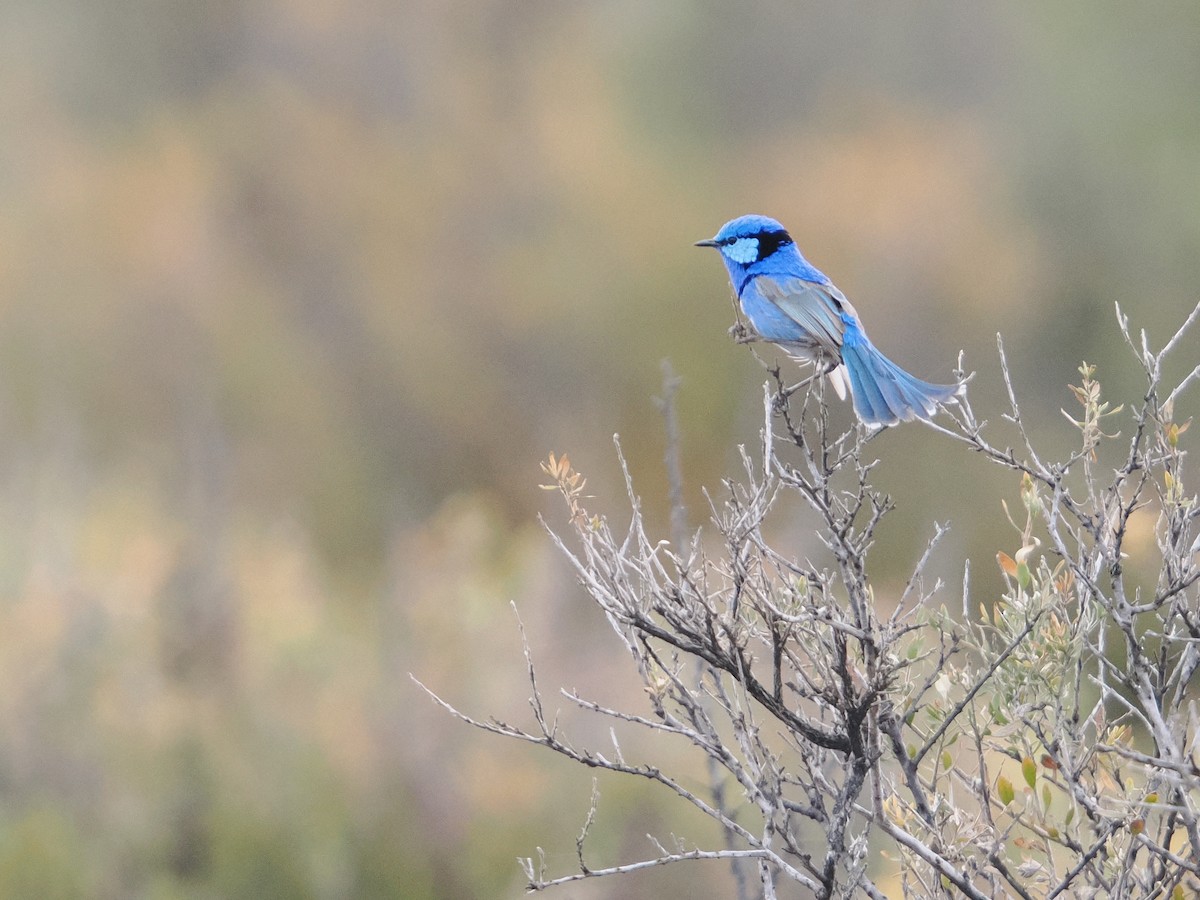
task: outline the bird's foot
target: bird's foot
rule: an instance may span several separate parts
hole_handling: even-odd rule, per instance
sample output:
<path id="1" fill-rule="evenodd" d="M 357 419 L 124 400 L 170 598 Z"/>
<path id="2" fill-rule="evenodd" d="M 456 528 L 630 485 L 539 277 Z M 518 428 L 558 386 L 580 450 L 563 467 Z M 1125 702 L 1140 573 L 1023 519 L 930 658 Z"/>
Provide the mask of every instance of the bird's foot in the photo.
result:
<path id="1" fill-rule="evenodd" d="M 739 321 L 729 328 L 729 333 L 736 343 L 752 343 L 760 340 L 759 336 L 748 330 L 744 324 Z"/>

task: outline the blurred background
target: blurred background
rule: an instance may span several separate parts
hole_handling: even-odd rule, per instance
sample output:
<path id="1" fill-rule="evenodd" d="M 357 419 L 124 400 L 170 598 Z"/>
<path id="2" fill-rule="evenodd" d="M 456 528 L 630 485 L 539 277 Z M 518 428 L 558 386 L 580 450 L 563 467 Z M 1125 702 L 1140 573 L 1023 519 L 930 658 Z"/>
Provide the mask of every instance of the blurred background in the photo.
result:
<path id="1" fill-rule="evenodd" d="M 1200 4 L 906 2 L 857 4 L 498 0 L 407 0 L 402 4 L 321 0 L 5 0 L 0 6 L 0 632 L 0 896 L 52 898 L 518 897 L 524 885 L 514 859 L 545 847 L 551 874 L 570 871 L 593 774 L 455 722 L 410 683 L 409 672 L 469 713 L 528 724 L 528 688 L 512 601 L 519 607 L 547 695 L 562 686 L 641 712 L 641 687 L 536 520 L 567 527 L 558 498 L 539 491 L 539 459 L 564 450 L 589 480 L 593 508 L 625 521 L 612 435 L 619 432 L 651 523 L 667 534 L 659 361 L 669 357 L 683 384 L 678 398 L 691 526 L 704 522 L 702 489 L 738 472 L 736 444 L 757 442 L 764 371 L 748 349 L 731 344 L 729 287 L 716 255 L 690 246 L 739 213 L 773 214 L 855 303 L 877 345 L 916 375 L 945 382 L 963 350 L 978 414 L 997 422 L 1003 409 L 995 335 L 1002 332 L 1030 424 L 1048 456 L 1075 445 L 1061 413 L 1086 358 L 1115 402 L 1140 397 L 1140 376 L 1115 327 L 1115 300 L 1161 345 L 1197 301 L 1200 274 Z M 1017 547 L 998 502 L 1018 487 L 930 430 L 908 425 L 878 438 L 879 481 L 898 501 L 873 558 L 879 596 L 896 593 L 937 519 L 954 525 L 933 566 L 955 580 L 971 556 L 977 600 L 999 589 L 994 552 Z M 653 856 L 646 833 L 714 844 L 710 827 L 648 786 L 603 779 L 592 866 Z M 569 897 L 731 896 L 725 867 L 702 864 L 562 890 Z M 705 783 L 682 747 L 630 736 L 626 748 Z M 572 739 L 606 743 L 607 725 L 563 712 Z M 1195 364 L 1195 333 L 1175 364 Z"/>

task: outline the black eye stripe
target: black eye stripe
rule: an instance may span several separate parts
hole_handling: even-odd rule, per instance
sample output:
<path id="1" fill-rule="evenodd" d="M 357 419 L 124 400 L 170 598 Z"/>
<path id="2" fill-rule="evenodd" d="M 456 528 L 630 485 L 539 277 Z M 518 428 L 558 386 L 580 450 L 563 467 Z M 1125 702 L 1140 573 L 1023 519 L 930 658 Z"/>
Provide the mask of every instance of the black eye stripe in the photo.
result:
<path id="1" fill-rule="evenodd" d="M 743 240 L 752 240 L 756 242 L 757 248 L 757 256 L 755 261 L 762 261 L 776 252 L 782 247 L 792 244 L 793 240 L 786 231 L 762 231 L 751 234 L 729 236 L 719 241 L 719 246 L 732 246 Z"/>
<path id="2" fill-rule="evenodd" d="M 786 231 L 772 231 L 770 232 L 761 232 L 755 236 L 759 244 L 758 260 L 762 260 L 770 256 L 782 247 L 792 244 L 792 239 Z"/>

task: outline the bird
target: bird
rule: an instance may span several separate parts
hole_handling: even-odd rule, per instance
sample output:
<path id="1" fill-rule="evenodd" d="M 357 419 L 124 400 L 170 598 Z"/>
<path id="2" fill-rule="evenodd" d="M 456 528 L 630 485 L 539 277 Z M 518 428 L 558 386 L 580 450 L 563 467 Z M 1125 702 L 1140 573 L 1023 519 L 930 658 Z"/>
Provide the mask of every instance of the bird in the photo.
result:
<path id="1" fill-rule="evenodd" d="M 713 238 L 696 242 L 695 246 L 717 248 L 727 269 L 739 306 L 759 338 L 775 344 L 800 363 L 816 366 L 814 379 L 826 374 L 839 397 L 845 400 L 848 386 L 857 416 L 866 426 L 879 427 L 916 419 L 931 420 L 940 405 L 951 401 L 965 392 L 965 383 L 947 385 L 930 383 L 913 377 L 882 354 L 869 340 L 854 307 L 828 277 L 804 257 L 783 225 L 765 215 L 745 215 L 726 222 Z"/>

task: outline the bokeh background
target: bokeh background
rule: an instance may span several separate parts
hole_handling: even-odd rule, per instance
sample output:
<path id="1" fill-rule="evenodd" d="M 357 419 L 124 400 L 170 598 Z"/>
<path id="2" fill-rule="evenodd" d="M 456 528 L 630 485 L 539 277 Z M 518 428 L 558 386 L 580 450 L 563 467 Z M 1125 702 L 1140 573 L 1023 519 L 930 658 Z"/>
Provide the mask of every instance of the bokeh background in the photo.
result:
<path id="1" fill-rule="evenodd" d="M 640 688 L 536 521 L 565 526 L 563 509 L 537 487 L 545 454 L 566 451 L 588 478 L 595 508 L 620 520 L 624 504 L 611 439 L 619 431 L 651 523 L 667 534 L 659 362 L 668 357 L 682 380 L 679 404 L 691 525 L 703 524 L 703 488 L 737 472 L 737 444 L 756 442 L 764 369 L 725 335 L 733 317 L 719 260 L 690 246 L 745 211 L 776 215 L 855 302 L 877 344 L 916 374 L 945 381 L 963 350 L 978 412 L 997 421 L 1002 410 L 995 336 L 1002 331 L 1031 425 L 1049 454 L 1073 445 L 1062 408 L 1081 359 L 1093 360 L 1112 399 L 1136 399 L 1140 381 L 1115 328 L 1115 300 L 1160 344 L 1200 295 L 1200 5 L 1190 2 L 859 3 L 408 0 L 400 4 L 327 0 L 5 0 L 0 6 L 0 896 L 45 898 L 496 897 L 521 894 L 516 858 L 544 846 L 552 873 L 570 870 L 592 773 L 456 723 L 411 684 L 410 672 L 470 713 L 528 723 L 528 690 L 512 601 L 520 610 L 547 694 L 562 686 L 639 710 Z M 954 525 L 934 564 L 953 578 L 970 556 L 979 599 L 998 587 L 991 558 L 1014 545 L 998 502 L 1017 488 L 948 441 L 914 425 L 880 437 L 878 479 L 898 501 L 873 561 L 881 597 L 901 585 L 935 518 Z M 603 779 L 592 865 L 652 856 L 646 833 L 714 843 L 712 829 L 648 786 Z M 701 864 L 562 891 L 568 897 L 730 896 L 725 867 Z M 627 746 L 705 782 L 681 748 L 631 736 Z M 563 713 L 573 738 L 605 742 L 608 725 Z M 1195 363 L 1195 335 L 1177 363 Z"/>

